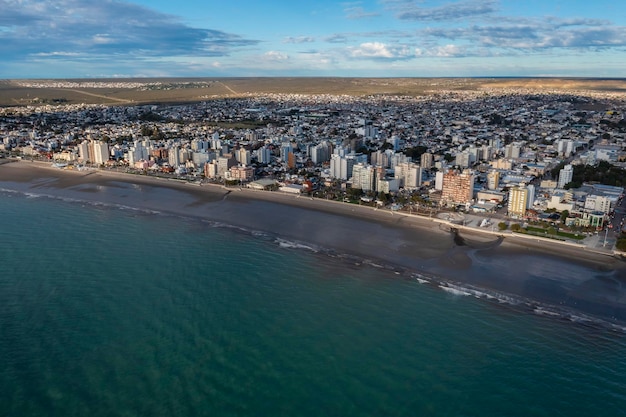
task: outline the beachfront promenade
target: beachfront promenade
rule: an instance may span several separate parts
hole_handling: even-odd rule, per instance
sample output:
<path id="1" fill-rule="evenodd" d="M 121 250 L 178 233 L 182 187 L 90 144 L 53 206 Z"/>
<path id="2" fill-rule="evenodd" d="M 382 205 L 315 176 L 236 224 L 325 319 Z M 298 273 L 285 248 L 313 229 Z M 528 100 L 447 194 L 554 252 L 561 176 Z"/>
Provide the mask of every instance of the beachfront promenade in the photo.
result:
<path id="1" fill-rule="evenodd" d="M 47 162 L 21 160 L 16 163 L 21 169 L 44 169 L 65 177 L 69 176 L 87 182 L 98 180 L 92 175 L 111 178 L 130 183 L 141 182 L 191 192 L 201 195 L 208 201 L 213 201 L 234 196 L 298 207 L 305 209 L 326 212 L 341 215 L 358 217 L 383 223 L 391 223 L 408 228 L 425 228 L 449 231 L 453 228 L 465 235 L 502 237 L 509 243 L 525 246 L 531 246 L 541 251 L 552 252 L 568 252 L 568 255 L 578 254 L 586 256 L 594 255 L 613 256 L 622 254 L 613 250 L 614 239 L 608 239 L 604 232 L 586 237 L 578 241 L 559 240 L 546 237 L 513 232 L 509 229 L 499 230 L 498 225 L 499 219 L 492 219 L 485 215 L 464 214 L 447 212 L 433 213 L 431 217 L 383 207 L 365 205 L 308 196 L 304 194 L 295 195 L 278 191 L 257 190 L 244 187 L 226 187 L 222 184 L 191 182 L 173 178 L 168 178 L 102 169 L 91 168 L 82 171 L 61 169 Z M 489 225 L 484 227 L 483 219 L 488 219 Z"/>

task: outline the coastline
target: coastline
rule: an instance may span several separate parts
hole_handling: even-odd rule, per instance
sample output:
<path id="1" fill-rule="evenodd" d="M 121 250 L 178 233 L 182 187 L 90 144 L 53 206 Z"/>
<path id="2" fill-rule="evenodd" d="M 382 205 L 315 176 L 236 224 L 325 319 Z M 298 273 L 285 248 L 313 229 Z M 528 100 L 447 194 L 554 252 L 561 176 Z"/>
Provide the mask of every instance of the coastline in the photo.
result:
<path id="1" fill-rule="evenodd" d="M 505 293 L 556 306 L 570 308 L 617 323 L 626 323 L 626 290 L 620 289 L 626 280 L 626 264 L 615 257 L 558 244 L 546 248 L 545 242 L 514 236 L 500 237 L 468 228 L 460 230 L 463 243 L 456 242 L 447 222 L 367 207 L 286 194 L 245 189 L 227 189 L 217 185 L 199 185 L 164 179 L 102 170 L 70 171 L 56 169 L 45 163 L 22 161 L 0 165 L 0 187 L 17 191 L 142 209 L 197 218 L 270 234 L 278 238 L 301 243 L 320 250 L 347 255 L 396 268 L 400 272 L 412 272 L 442 277 L 448 282 Z"/>

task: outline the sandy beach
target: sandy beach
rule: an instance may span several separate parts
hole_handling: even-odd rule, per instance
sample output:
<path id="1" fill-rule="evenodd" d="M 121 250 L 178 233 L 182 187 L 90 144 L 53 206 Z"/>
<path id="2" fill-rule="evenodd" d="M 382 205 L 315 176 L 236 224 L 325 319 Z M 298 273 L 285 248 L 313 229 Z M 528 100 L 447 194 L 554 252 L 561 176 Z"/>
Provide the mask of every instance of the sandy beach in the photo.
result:
<path id="1" fill-rule="evenodd" d="M 71 171 L 54 168 L 48 163 L 22 161 L 0 164 L 0 189 L 43 195 L 72 200 L 124 206 L 222 223 L 251 231 L 263 232 L 279 238 L 316 248 L 322 253 L 340 254 L 392 268 L 406 276 L 419 273 L 482 290 L 495 291 L 559 307 L 570 308 L 618 323 L 626 323 L 626 264 L 619 259 L 563 245 L 547 245 L 543 242 L 512 237 L 501 238 L 469 230 L 461 231 L 462 245 L 450 232 L 448 226 L 432 219 L 400 214 L 368 207 L 271 192 L 207 185 L 199 185 L 111 171 Z"/>

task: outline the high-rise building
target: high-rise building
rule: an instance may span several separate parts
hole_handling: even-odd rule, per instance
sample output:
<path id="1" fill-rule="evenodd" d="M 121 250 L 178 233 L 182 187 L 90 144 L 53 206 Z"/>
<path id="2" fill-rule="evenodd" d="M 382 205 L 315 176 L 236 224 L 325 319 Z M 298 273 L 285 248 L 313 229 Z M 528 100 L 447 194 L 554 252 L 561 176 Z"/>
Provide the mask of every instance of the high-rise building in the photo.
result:
<path id="1" fill-rule="evenodd" d="M 560 170 L 559 175 L 558 184 L 558 188 L 564 188 L 564 186 L 572 181 L 573 175 L 573 169 L 572 165 L 568 164 L 564 168 Z"/>
<path id="2" fill-rule="evenodd" d="M 130 165 L 134 165 L 137 162 L 143 160 L 149 160 L 152 147 L 151 142 L 148 140 L 139 141 L 141 140 L 135 140 L 133 144 L 129 149 L 128 156 L 128 161 Z"/>
<path id="3" fill-rule="evenodd" d="M 250 142 L 254 142 L 258 141 L 260 136 L 257 132 L 253 131 L 247 131 L 245 134 L 245 139 Z"/>
<path id="4" fill-rule="evenodd" d="M 414 163 L 410 162 L 405 162 L 397 165 L 395 169 L 395 178 L 399 180 L 399 186 L 409 189 L 414 189 L 420 187 L 422 183 L 422 168 L 418 165 Z"/>
<path id="5" fill-rule="evenodd" d="M 89 146 L 90 142 L 86 140 L 84 140 L 78 145 L 79 161 L 83 162 L 84 163 L 88 162 L 92 162 L 93 160 L 92 148 Z"/>
<path id="6" fill-rule="evenodd" d="M 395 169 L 395 168 L 398 164 L 410 162 L 412 161 L 411 158 L 406 155 L 402 153 L 397 153 L 393 151 L 387 149 L 390 168 Z"/>
<path id="7" fill-rule="evenodd" d="M 535 199 L 535 186 L 531 184 L 530 184 L 526 187 L 528 191 L 527 202 L 527 209 L 529 209 L 533 208 Z"/>
<path id="8" fill-rule="evenodd" d="M 204 165 L 204 173 L 205 177 L 210 178 L 216 178 L 217 176 L 217 171 L 218 165 L 216 161 L 212 161 Z"/>
<path id="9" fill-rule="evenodd" d="M 487 188 L 490 190 L 497 190 L 499 186 L 500 175 L 500 171 L 492 170 L 488 172 L 487 177 Z"/>
<path id="10" fill-rule="evenodd" d="M 492 156 L 492 149 L 491 147 L 487 145 L 483 145 L 481 148 L 480 155 L 479 159 L 486 161 L 490 161 Z"/>
<path id="11" fill-rule="evenodd" d="M 310 153 L 311 161 L 315 164 L 321 164 L 329 161 L 332 151 L 332 146 L 326 141 L 324 141 L 310 148 Z"/>
<path id="12" fill-rule="evenodd" d="M 472 170 L 465 170 L 462 172 L 454 171 L 450 171 L 442 175 L 443 177 L 441 204 L 464 204 L 469 203 L 473 200 L 474 177 Z"/>
<path id="13" fill-rule="evenodd" d="M 170 166 L 176 168 L 181 164 L 180 153 L 180 147 L 177 145 L 170 149 L 168 153 L 168 162 Z"/>
<path id="14" fill-rule="evenodd" d="M 521 157 L 520 156 L 521 148 L 520 144 L 516 143 L 511 143 L 513 144 L 506 145 L 505 148 L 505 158 L 509 158 L 513 159 Z"/>
<path id="15" fill-rule="evenodd" d="M 424 169 L 431 169 L 433 166 L 433 154 L 429 153 L 425 153 L 421 155 L 420 160 L 420 166 Z"/>
<path id="16" fill-rule="evenodd" d="M 464 151 L 456 154 L 455 163 L 459 168 L 469 168 L 472 163 L 472 159 L 471 161 L 472 156 L 468 151 Z"/>
<path id="17" fill-rule="evenodd" d="M 333 154 L 331 157 L 330 166 L 330 173 L 331 177 L 343 180 L 347 180 L 352 173 L 353 167 L 357 161 L 354 155 L 349 155 L 342 157 L 337 154 Z"/>
<path id="18" fill-rule="evenodd" d="M 287 164 L 290 169 L 294 169 L 296 166 L 296 157 L 294 153 L 295 152 L 289 152 L 287 159 Z"/>
<path id="19" fill-rule="evenodd" d="M 435 190 L 440 191 L 442 191 L 443 187 L 443 180 L 444 174 L 442 171 L 438 171 L 435 175 Z"/>
<path id="20" fill-rule="evenodd" d="M 294 150 L 291 143 L 289 142 L 284 142 L 281 144 L 280 151 L 280 157 L 282 161 L 287 163 L 289 160 L 289 154 L 294 152 Z"/>
<path id="21" fill-rule="evenodd" d="M 528 197 L 528 192 L 529 190 L 525 187 L 514 187 L 509 190 L 508 212 L 509 216 L 519 218 L 523 218 L 526 213 Z"/>
<path id="22" fill-rule="evenodd" d="M 225 177 L 227 171 L 232 167 L 237 165 L 237 161 L 232 157 L 222 156 L 217 159 L 217 176 L 220 177 Z"/>
<path id="23" fill-rule="evenodd" d="M 236 158 L 239 163 L 245 166 L 249 166 L 251 163 L 251 155 L 250 151 L 242 147 L 235 152 L 235 154 Z"/>
<path id="24" fill-rule="evenodd" d="M 269 164 L 271 161 L 271 152 L 269 148 L 265 146 L 262 146 L 262 147 L 256 150 L 257 161 L 262 164 Z"/>
<path id="25" fill-rule="evenodd" d="M 193 139 L 191 142 L 191 149 L 195 151 L 209 150 L 209 144 L 207 141 L 199 139 Z"/>
<path id="26" fill-rule="evenodd" d="M 209 153 L 205 151 L 206 152 L 192 152 L 192 160 L 195 165 L 200 168 L 203 168 L 206 163 L 210 161 L 210 157 L 211 155 Z"/>
<path id="27" fill-rule="evenodd" d="M 366 165 L 362 163 L 358 163 L 353 166 L 352 173 L 352 188 L 360 189 L 364 191 L 370 191 L 374 189 L 375 181 L 375 171 L 374 167 L 370 165 Z"/>
<path id="28" fill-rule="evenodd" d="M 397 152 L 400 148 L 400 138 L 397 136 L 395 135 L 385 141 L 393 147 L 393 150 Z"/>
<path id="29" fill-rule="evenodd" d="M 104 164 L 109 160 L 110 155 L 108 145 L 106 142 L 100 141 L 93 141 L 93 160 L 92 162 L 99 165 Z"/>

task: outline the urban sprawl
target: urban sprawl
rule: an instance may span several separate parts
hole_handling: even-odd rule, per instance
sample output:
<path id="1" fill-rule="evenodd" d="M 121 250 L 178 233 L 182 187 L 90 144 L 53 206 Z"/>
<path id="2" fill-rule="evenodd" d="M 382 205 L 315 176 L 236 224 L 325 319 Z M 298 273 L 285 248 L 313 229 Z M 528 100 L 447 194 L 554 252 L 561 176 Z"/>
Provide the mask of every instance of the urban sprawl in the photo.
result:
<path id="1" fill-rule="evenodd" d="M 124 106 L 76 105 L 9 107 L 0 109 L 0 151 L 3 157 L 49 160 L 60 169 L 108 169 L 193 182 L 262 189 L 360 204 L 432 216 L 462 212 L 483 217 L 478 225 L 563 240 L 576 240 L 616 226 L 621 231 L 621 221 L 614 221 L 623 196 L 626 128 L 623 94 L 579 92 L 564 93 L 498 89 L 474 92 L 442 91 L 424 97 L 378 96 L 362 97 L 323 95 L 270 94 L 229 98 L 216 98 L 193 104 Z M 586 179 L 580 182 L 578 172 L 603 172 L 610 181 Z"/>

